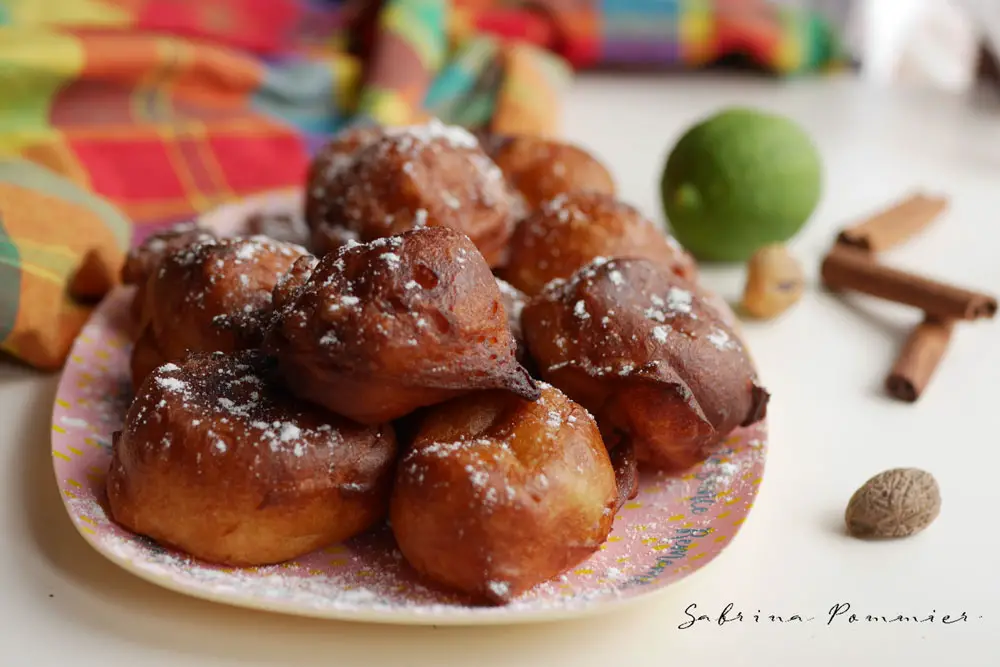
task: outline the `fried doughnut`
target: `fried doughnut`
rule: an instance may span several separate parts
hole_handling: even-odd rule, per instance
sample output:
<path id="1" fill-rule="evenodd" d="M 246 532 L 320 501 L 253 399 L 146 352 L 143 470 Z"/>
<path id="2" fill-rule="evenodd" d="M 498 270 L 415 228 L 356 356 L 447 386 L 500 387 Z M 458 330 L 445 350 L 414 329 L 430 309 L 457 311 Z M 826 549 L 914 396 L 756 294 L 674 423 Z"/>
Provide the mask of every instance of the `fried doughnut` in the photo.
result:
<path id="1" fill-rule="evenodd" d="M 257 211 L 250 215 L 246 220 L 239 236 L 264 236 L 280 242 L 289 243 L 305 247 L 310 244 L 310 232 L 302 215 L 289 211 Z"/>
<path id="2" fill-rule="evenodd" d="M 665 469 L 684 469 L 705 459 L 716 444 L 738 426 L 752 424 L 764 417 L 768 399 L 738 337 L 700 297 L 690 283 L 644 259 L 598 260 L 579 270 L 568 281 L 556 280 L 526 306 L 521 316 L 526 343 L 543 379 L 555 385 L 595 414 L 608 445 L 630 439 L 640 461 Z"/>
<path id="3" fill-rule="evenodd" d="M 377 126 L 357 126 L 339 132 L 324 146 L 319 150 L 309 166 L 306 178 L 304 215 L 307 226 L 317 234 L 313 250 L 320 255 L 351 240 L 358 241 L 358 235 L 345 228 L 334 224 L 328 224 L 332 219 L 330 205 L 336 195 L 330 192 L 330 187 L 339 172 L 350 168 L 358 152 L 382 136 L 383 132 L 382 127 Z"/>
<path id="4" fill-rule="evenodd" d="M 500 274 L 514 286 L 530 295 L 536 295 L 550 280 L 568 277 L 595 258 L 635 257 L 648 259 L 658 263 L 682 277 L 693 280 L 696 274 L 695 261 L 674 240 L 633 207 L 603 193 L 575 193 L 559 196 L 544 203 L 517 226 L 509 246 L 510 259 Z"/>
<path id="5" fill-rule="evenodd" d="M 299 246 L 280 242 L 261 236 L 243 238 L 206 239 L 174 249 L 161 258 L 154 273 L 145 281 L 139 343 L 134 349 L 132 362 L 133 386 L 138 387 L 148 373 L 161 363 L 182 361 L 189 352 L 232 351 L 254 347 L 259 344 L 270 312 L 272 293 L 278 278 L 307 252 Z"/>
<path id="6" fill-rule="evenodd" d="M 140 244 L 132 248 L 127 255 L 122 271 L 122 284 L 136 286 L 130 309 L 130 315 L 133 325 L 137 329 L 132 333 L 141 334 L 139 327 L 143 311 L 144 286 L 149 276 L 153 274 L 161 258 L 165 255 L 177 249 L 200 242 L 212 241 L 217 237 L 212 230 L 200 226 L 192 222 L 178 224 L 149 236 Z"/>
<path id="7" fill-rule="evenodd" d="M 636 457 L 634 444 L 628 440 L 624 440 L 615 445 L 609 454 L 611 462 L 615 473 L 617 492 L 616 512 L 620 510 L 628 500 L 634 499 L 638 495 L 639 487 L 639 478 L 638 461 Z"/>
<path id="8" fill-rule="evenodd" d="M 508 318 L 509 327 L 517 346 L 517 360 L 524 365 L 527 360 L 527 351 L 523 339 L 520 320 L 522 311 L 527 299 L 525 294 L 500 278 L 496 278 L 497 285 L 500 291 L 504 308 Z"/>
<path id="9" fill-rule="evenodd" d="M 496 163 L 514 189 L 519 192 L 530 210 L 536 209 L 544 202 L 562 194 L 581 192 L 594 192 L 614 196 L 616 189 L 612 176 L 604 165 L 588 152 L 577 146 L 539 137 L 522 135 L 509 137 L 499 136 L 491 137 L 483 143 L 485 151 Z"/>
<path id="10" fill-rule="evenodd" d="M 506 256 L 506 245 L 515 223 L 511 193 L 501 172 L 480 148 L 475 137 L 462 128 L 444 125 L 435 120 L 425 125 L 384 129 L 380 135 L 353 155 L 348 166 L 328 170 L 330 177 L 311 187 L 307 221 L 313 231 L 313 242 L 318 255 L 330 252 L 350 239 L 364 242 L 420 227 L 447 226 L 468 235 L 492 267 L 501 264 Z M 323 193 L 322 202 L 313 200 L 313 191 Z"/>
<path id="11" fill-rule="evenodd" d="M 360 423 L 380 423 L 395 420 L 418 408 L 438 403 L 471 390 L 504 389 L 531 400 L 539 393 L 528 372 L 516 361 L 516 348 L 499 288 L 485 261 L 466 236 L 449 228 L 423 228 L 361 244 L 352 244 L 324 257 L 294 294 L 281 294 L 277 299 L 285 304 L 265 338 L 264 349 L 276 357 L 280 374 L 294 393 Z"/>
<path id="12" fill-rule="evenodd" d="M 479 392 L 427 409 L 412 445 L 398 464 L 390 508 L 391 526 L 401 553 L 416 571 L 438 584 L 501 604 L 587 559 L 607 538 L 611 529 L 618 496 L 615 474 L 595 422 L 588 412 L 551 386 L 543 385 L 540 399 L 532 403 L 503 392 Z"/>
<path id="13" fill-rule="evenodd" d="M 111 517 L 125 528 L 209 562 L 237 566 L 269 564 L 288 560 L 360 533 L 385 516 L 396 449 L 391 426 L 360 426 L 311 406 L 295 403 L 266 383 L 262 359 L 254 350 L 232 354 L 194 354 L 180 365 L 170 363 L 156 369 L 143 384 L 128 411 L 122 431 L 114 433 L 113 456 L 106 483 Z"/>

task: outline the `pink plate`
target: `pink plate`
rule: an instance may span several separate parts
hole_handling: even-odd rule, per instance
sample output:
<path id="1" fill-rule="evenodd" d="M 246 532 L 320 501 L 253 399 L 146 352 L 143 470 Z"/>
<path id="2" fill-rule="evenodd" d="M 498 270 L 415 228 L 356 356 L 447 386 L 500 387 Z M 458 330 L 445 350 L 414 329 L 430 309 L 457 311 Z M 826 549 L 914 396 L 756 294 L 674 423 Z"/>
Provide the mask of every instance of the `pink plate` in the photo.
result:
<path id="1" fill-rule="evenodd" d="M 216 567 L 163 548 L 114 524 L 106 513 L 104 482 L 109 463 L 112 432 L 120 427 L 130 399 L 129 362 L 130 342 L 126 326 L 130 289 L 120 288 L 106 298 L 77 339 L 62 378 L 54 408 L 52 447 L 55 472 L 68 512 L 83 537 L 108 559 L 142 578 L 178 592 L 223 603 L 305 616 L 409 624 L 482 624 L 551 620 L 611 609 L 624 602 L 674 583 L 708 564 L 731 542 L 751 509 L 764 470 L 766 430 L 763 424 L 737 431 L 714 457 L 679 477 L 643 472 L 638 498 L 623 507 L 608 541 L 588 560 L 558 579 L 542 584 L 505 607 L 475 606 L 463 598 L 426 587 L 406 565 L 386 529 L 318 551 L 279 566 L 244 569 Z M 246 213 L 263 207 L 292 209 L 299 204 L 298 193 L 282 193 L 221 208 L 205 219 L 219 230 L 233 230 Z"/>

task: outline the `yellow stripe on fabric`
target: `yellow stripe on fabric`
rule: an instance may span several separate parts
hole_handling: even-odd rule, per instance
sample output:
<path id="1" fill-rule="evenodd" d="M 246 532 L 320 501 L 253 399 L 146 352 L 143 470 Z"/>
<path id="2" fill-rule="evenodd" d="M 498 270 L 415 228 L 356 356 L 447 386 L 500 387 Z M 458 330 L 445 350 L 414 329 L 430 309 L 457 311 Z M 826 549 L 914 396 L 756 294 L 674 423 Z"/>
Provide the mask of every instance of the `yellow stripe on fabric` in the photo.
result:
<path id="1" fill-rule="evenodd" d="M 0 135 L 14 135 L 6 137 L 5 144 L 15 150 L 29 144 L 25 135 L 53 130 L 48 120 L 54 98 L 65 83 L 78 77 L 84 67 L 84 53 L 81 43 L 74 37 L 38 29 L 0 27 L 0 87 L 3 111 L 0 115 Z"/>
<path id="2" fill-rule="evenodd" d="M 143 88 L 151 92 L 154 98 L 154 104 L 161 117 L 173 120 L 169 94 L 171 85 L 181 68 L 186 46 L 176 40 L 170 39 L 156 39 L 156 49 L 162 57 L 158 58 L 160 65 L 150 73 L 148 81 L 144 81 Z M 198 188 L 185 157 L 178 147 L 176 141 L 178 136 L 172 121 L 156 125 L 158 135 L 163 141 L 165 153 L 186 194 L 188 200 L 193 207 L 203 210 L 212 204 L 209 198 Z"/>
<path id="3" fill-rule="evenodd" d="M 338 110 L 346 115 L 353 111 L 357 104 L 359 85 L 362 75 L 363 69 L 359 60 L 355 57 L 339 54 L 334 58 L 330 60 L 334 85 L 333 89 L 336 103 Z"/>
<path id="4" fill-rule="evenodd" d="M 126 9 L 117 7 L 103 0 L 6 0 L 6 10 L 10 17 L 10 22 L 19 25 L 61 25 L 72 24 L 78 26 L 105 26 L 128 25 L 132 23 L 131 13 Z"/>
<path id="5" fill-rule="evenodd" d="M 223 170 L 208 142 L 208 133 L 204 123 L 200 121 L 188 121 L 183 123 L 174 137 L 180 134 L 186 139 L 191 139 L 216 192 L 211 196 L 204 198 L 220 202 L 235 199 L 237 195 L 230 187 Z M 173 87 L 182 73 L 188 72 L 195 61 L 193 49 L 186 44 L 174 41 L 177 66 L 171 73 L 170 77 L 158 88 L 157 105 L 165 116 L 173 116 L 172 99 Z M 199 197 L 205 194 L 196 188 L 196 180 L 190 173 L 190 167 L 184 155 L 172 141 L 167 151 L 176 151 L 178 159 L 184 163 L 185 175 L 189 175 Z"/>
<path id="6" fill-rule="evenodd" d="M 52 272 L 37 265 L 25 262 L 24 264 L 15 263 L 4 257 L 0 257 L 0 263 L 14 268 L 20 271 L 22 276 L 29 275 L 47 282 L 55 284 L 61 287 L 65 284 L 65 275 Z"/>
<path id="7" fill-rule="evenodd" d="M 380 20 L 383 27 L 391 30 L 412 47 L 423 67 L 432 72 L 436 72 L 443 65 L 446 53 L 446 42 L 441 35 L 445 26 L 423 20 L 419 5 L 426 3 L 437 4 L 441 0 L 412 0 L 413 7 L 410 2 L 391 2 L 383 11 Z"/>
<path id="8" fill-rule="evenodd" d="M 362 95 L 359 104 L 366 112 L 370 116 L 383 125 L 394 126 L 409 124 L 415 122 L 413 115 L 414 110 L 406 99 L 404 99 L 396 90 L 380 90 L 369 86 Z"/>
<path id="9" fill-rule="evenodd" d="M 161 137 L 162 125 L 173 124 L 167 121 L 161 122 L 144 121 L 141 125 L 102 126 L 73 128 L 71 137 L 75 140 L 96 141 L 141 141 Z M 270 132 L 275 136 L 286 136 L 288 129 L 260 118 L 261 117 L 249 117 L 211 122 L 211 133 L 213 137 L 238 137 L 257 138 L 268 137 Z"/>
<path id="10" fill-rule="evenodd" d="M 18 249 L 22 267 L 29 266 L 39 271 L 39 275 L 53 275 L 61 282 L 74 271 L 80 261 L 80 255 L 63 245 L 49 244 L 23 238 L 11 237 Z"/>
<path id="11" fill-rule="evenodd" d="M 217 191 L 215 198 L 225 201 L 237 198 L 237 194 L 230 187 L 223 169 L 209 143 L 209 135 L 204 123 L 199 121 L 193 121 L 186 124 L 184 128 L 186 134 L 193 140 L 204 167 Z"/>
<path id="12" fill-rule="evenodd" d="M 802 65 L 804 49 L 800 39 L 801 33 L 793 30 L 791 26 L 786 26 L 782 31 L 782 35 L 778 37 L 773 59 L 773 66 L 780 74 L 787 74 L 795 71 Z"/>

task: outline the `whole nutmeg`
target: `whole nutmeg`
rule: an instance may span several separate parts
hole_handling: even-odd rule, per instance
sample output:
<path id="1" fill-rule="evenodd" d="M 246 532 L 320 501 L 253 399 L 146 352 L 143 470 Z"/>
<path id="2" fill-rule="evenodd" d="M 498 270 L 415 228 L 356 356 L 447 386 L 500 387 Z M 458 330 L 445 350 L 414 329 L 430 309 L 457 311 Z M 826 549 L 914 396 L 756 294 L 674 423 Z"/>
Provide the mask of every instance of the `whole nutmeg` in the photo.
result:
<path id="1" fill-rule="evenodd" d="M 885 471 L 873 477 L 854 493 L 847 506 L 845 518 L 849 533 L 856 537 L 889 538 L 905 537 L 920 532 L 932 523 L 939 514 L 941 502 L 938 484 L 929 472 L 913 468 L 898 468 Z"/>
<path id="2" fill-rule="evenodd" d="M 778 243 L 760 248 L 750 259 L 747 266 L 747 278 L 742 305 L 747 314 L 760 319 L 774 318 L 786 310 L 799 300 L 803 293 L 805 280 L 801 266 L 795 258 L 789 254 L 786 248 Z"/>

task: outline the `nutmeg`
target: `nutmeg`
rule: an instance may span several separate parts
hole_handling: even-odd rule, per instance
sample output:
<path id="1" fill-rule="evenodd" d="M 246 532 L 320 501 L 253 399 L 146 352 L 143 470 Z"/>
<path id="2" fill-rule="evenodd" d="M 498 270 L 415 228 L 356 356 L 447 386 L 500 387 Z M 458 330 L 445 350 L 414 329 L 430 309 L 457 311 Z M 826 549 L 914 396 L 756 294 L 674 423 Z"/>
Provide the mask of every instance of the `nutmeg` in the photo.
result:
<path id="1" fill-rule="evenodd" d="M 742 305 L 747 314 L 760 319 L 770 319 L 776 317 L 788 309 L 801 298 L 804 288 L 804 274 L 797 260 L 792 256 L 782 244 L 772 244 L 759 249 L 750 259 L 747 266 L 747 278 Z"/>
<path id="2" fill-rule="evenodd" d="M 933 522 L 939 514 L 941 502 L 938 484 L 930 473 L 915 468 L 898 468 L 885 471 L 871 478 L 853 494 L 846 509 L 845 518 L 849 533 L 856 537 L 893 538 L 910 536 L 923 530 Z"/>

